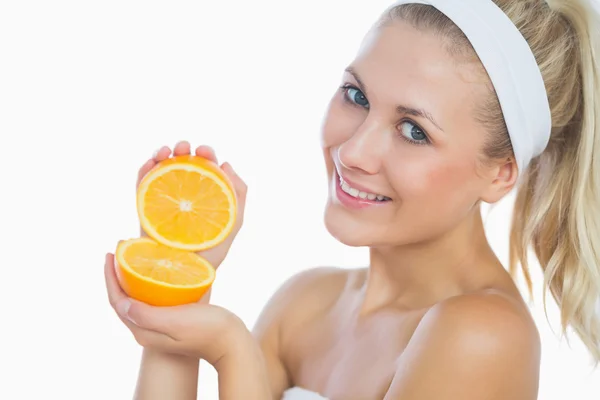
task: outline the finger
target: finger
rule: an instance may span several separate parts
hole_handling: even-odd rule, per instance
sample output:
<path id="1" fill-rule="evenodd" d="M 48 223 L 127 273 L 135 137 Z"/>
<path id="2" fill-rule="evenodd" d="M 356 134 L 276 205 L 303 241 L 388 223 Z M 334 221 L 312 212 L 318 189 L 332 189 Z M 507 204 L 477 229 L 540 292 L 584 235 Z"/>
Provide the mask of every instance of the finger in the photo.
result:
<path id="1" fill-rule="evenodd" d="M 196 148 L 195 153 L 197 156 L 205 158 L 215 163 L 218 163 L 217 158 L 215 152 L 211 147 L 206 145 L 203 145 Z"/>
<path id="2" fill-rule="evenodd" d="M 116 265 L 113 254 L 108 254 L 106 258 L 105 269 L 105 277 L 108 295 L 110 304 L 124 323 L 131 329 L 134 324 L 139 328 L 164 334 L 164 330 L 172 324 L 173 316 L 169 313 L 164 312 L 161 308 L 148 305 L 130 298 L 122 289 L 117 278 Z"/>
<path id="3" fill-rule="evenodd" d="M 119 318 L 128 328 L 132 333 L 139 344 L 144 347 L 162 348 L 163 349 L 173 345 L 174 339 L 169 336 L 157 331 L 153 331 L 140 326 L 130 317 L 129 310 L 135 301 L 129 298 L 125 292 L 121 288 L 116 275 L 116 264 L 114 260 L 114 255 L 110 253 L 106 255 L 105 266 L 105 275 L 106 285 L 110 303 L 117 313 Z M 138 309 L 137 305 L 134 309 Z"/>
<path id="4" fill-rule="evenodd" d="M 147 160 L 145 164 L 142 165 L 138 172 L 137 182 L 138 186 L 140 182 L 147 173 L 156 165 L 156 161 L 152 158 L 148 160 Z"/>
<path id="5" fill-rule="evenodd" d="M 131 332 L 138 344 L 143 347 L 156 349 L 167 350 L 175 344 L 175 341 L 169 337 L 161 333 L 148 330 L 142 328 L 130 321 L 124 318 L 119 317 Z"/>
<path id="6" fill-rule="evenodd" d="M 224 162 L 221 167 L 232 183 L 237 196 L 238 197 L 239 207 L 242 212 L 245 204 L 247 192 L 247 187 L 246 183 L 242 180 L 229 163 Z"/>
<path id="7" fill-rule="evenodd" d="M 129 298 L 129 303 L 126 308 L 126 313 L 122 317 L 130 321 L 138 327 L 148 331 L 159 333 L 175 341 L 176 337 L 190 322 L 185 311 L 186 306 L 168 307 L 156 307 Z"/>
<path id="8" fill-rule="evenodd" d="M 153 156 L 154 161 L 158 163 L 159 162 L 163 161 L 168 158 L 171 154 L 171 150 L 168 146 L 164 146 L 157 150 Z"/>
<path id="9" fill-rule="evenodd" d="M 179 141 L 174 148 L 173 154 L 176 156 L 190 155 L 191 147 L 189 142 L 185 141 Z"/>
<path id="10" fill-rule="evenodd" d="M 122 314 L 116 309 L 119 307 L 127 300 L 127 296 L 120 286 L 116 274 L 115 267 L 114 254 L 108 253 L 105 259 L 105 267 L 104 269 L 107 292 L 110 304 L 115 310 L 118 314 Z"/>
<path id="11" fill-rule="evenodd" d="M 134 300 L 129 297 L 121 287 L 118 279 L 117 264 L 114 255 L 108 254 L 106 259 L 105 272 L 105 276 L 108 294 L 109 296 L 109 301 L 111 305 L 121 319 L 129 320 L 134 323 L 129 316 L 129 310 Z"/>

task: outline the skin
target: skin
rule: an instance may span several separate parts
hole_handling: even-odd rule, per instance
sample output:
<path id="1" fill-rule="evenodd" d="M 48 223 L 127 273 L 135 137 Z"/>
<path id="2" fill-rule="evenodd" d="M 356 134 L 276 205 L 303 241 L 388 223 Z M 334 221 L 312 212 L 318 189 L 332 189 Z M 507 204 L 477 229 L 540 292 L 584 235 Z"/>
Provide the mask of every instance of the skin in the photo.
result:
<path id="1" fill-rule="evenodd" d="M 482 201 L 493 203 L 503 198 L 514 186 L 518 172 L 512 159 L 485 164 L 479 162 L 485 132 L 474 118 L 474 107 L 486 93 L 485 79 L 474 79 L 480 72 L 477 65 L 459 64 L 448 53 L 440 39 L 400 22 L 371 32 L 343 78 L 342 87 L 332 98 L 322 127 L 322 144 L 330 190 L 324 221 L 331 235 L 346 245 L 370 247 L 370 266 L 360 269 L 315 268 L 304 271 L 283 284 L 264 309 L 251 334 L 231 312 L 208 304 L 208 297 L 201 304 L 159 309 L 128 299 L 114 279 L 114 258 L 109 253 L 105 268 L 109 298 L 118 314 L 144 348 L 136 399 L 196 399 L 198 358 L 207 359 L 218 370 L 221 399 L 280 399 L 287 387 L 300 386 L 320 393 L 330 399 L 441 400 L 533 400 L 537 398 L 540 354 L 539 335 L 519 291 L 487 243 L 479 208 Z M 359 210 L 343 206 L 335 192 L 339 175 L 392 200 Z M 165 147 L 139 171 L 141 176 L 172 153 Z M 236 188 L 245 197 L 245 185 L 228 165 L 223 169 L 235 176 Z M 407 112 L 406 108 L 424 109 L 435 121 Z M 195 153 L 216 160 L 211 149 L 201 146 Z M 174 154 L 190 153 L 188 142 L 177 144 Z M 215 251 L 218 266 L 230 243 Z"/>

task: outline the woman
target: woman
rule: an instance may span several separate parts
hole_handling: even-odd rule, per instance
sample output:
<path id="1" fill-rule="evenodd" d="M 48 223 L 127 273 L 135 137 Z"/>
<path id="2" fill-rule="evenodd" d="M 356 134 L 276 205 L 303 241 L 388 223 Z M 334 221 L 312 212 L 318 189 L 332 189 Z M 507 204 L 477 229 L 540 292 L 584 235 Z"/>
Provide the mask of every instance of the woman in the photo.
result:
<path id="1" fill-rule="evenodd" d="M 115 281 L 113 254 L 107 256 L 105 269 L 110 302 L 144 349 L 136 395 L 138 399 L 196 399 L 199 359 L 205 359 L 217 369 L 221 399 L 331 398 L 342 399 L 536 400 L 541 349 L 536 327 L 514 283 L 489 246 L 483 228 L 480 203 L 497 203 L 513 189 L 518 190 L 511 235 L 511 268 L 520 263 L 527 276 L 527 249 L 532 246 L 547 278 L 547 286 L 562 309 L 563 325 L 572 327 L 596 359 L 600 361 L 600 329 L 597 308 L 600 291 L 600 95 L 596 57 L 598 20 L 584 0 L 428 0 L 398 2 L 385 12 L 366 37 L 357 56 L 344 73 L 342 85 L 331 100 L 322 129 L 323 149 L 331 189 L 324 219 L 329 232 L 345 245 L 370 247 L 369 268 L 352 270 L 323 267 L 302 272 L 283 285 L 262 312 L 252 335 L 233 313 L 215 306 L 199 304 L 170 308 L 156 308 L 128 299 Z M 224 259 L 235 233 L 228 242 L 203 254 L 217 267 Z M 222 167 L 235 183 L 243 214 L 246 186 L 227 163 Z M 164 147 L 140 169 L 140 177 L 172 152 Z M 175 155 L 190 153 L 190 145 L 184 141 L 174 148 Z M 202 145 L 195 153 L 217 161 L 211 149 Z"/>

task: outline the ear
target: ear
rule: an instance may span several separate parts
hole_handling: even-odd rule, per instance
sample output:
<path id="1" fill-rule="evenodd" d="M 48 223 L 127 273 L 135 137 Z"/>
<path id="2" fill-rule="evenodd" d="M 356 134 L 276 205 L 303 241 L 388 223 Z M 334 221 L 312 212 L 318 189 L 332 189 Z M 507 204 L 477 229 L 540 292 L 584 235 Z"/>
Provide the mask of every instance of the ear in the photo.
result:
<path id="1" fill-rule="evenodd" d="M 518 177 L 518 168 L 514 159 L 510 158 L 497 163 L 486 172 L 486 180 L 483 192 L 481 196 L 481 200 L 489 204 L 493 204 L 499 201 L 514 188 Z"/>

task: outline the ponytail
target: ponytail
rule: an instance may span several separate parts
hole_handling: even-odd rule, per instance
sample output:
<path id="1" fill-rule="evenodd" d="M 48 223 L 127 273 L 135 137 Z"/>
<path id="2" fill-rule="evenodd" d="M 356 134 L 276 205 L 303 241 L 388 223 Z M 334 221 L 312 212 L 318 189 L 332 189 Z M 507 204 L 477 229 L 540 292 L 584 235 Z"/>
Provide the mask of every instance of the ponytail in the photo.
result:
<path id="1" fill-rule="evenodd" d="M 544 273 L 544 305 L 548 288 L 560 308 L 563 333 L 570 326 L 590 351 L 596 363 L 600 362 L 600 80 L 599 57 L 600 22 L 597 11 L 581 0 L 548 0 L 552 21 L 547 18 L 545 28 L 557 35 L 555 43 L 539 34 L 531 33 L 540 43 L 529 42 L 532 47 L 538 47 L 538 59 L 549 93 L 553 119 L 551 143 L 543 154 L 534 161 L 525 173 L 517 194 L 510 236 L 510 271 L 514 274 L 519 263 L 531 291 L 531 278 L 528 271 L 527 251 L 532 247 Z"/>

